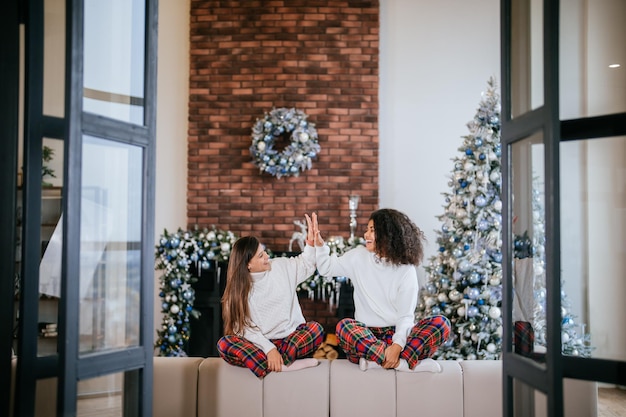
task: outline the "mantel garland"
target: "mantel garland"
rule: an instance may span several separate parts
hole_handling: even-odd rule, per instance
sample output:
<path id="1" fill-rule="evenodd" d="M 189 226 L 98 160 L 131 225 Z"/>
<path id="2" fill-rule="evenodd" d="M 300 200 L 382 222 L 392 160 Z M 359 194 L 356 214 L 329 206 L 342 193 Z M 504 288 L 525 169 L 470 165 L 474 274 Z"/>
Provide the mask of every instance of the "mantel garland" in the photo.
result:
<path id="1" fill-rule="evenodd" d="M 278 178 L 285 176 L 299 176 L 300 172 L 311 169 L 312 161 L 320 151 L 320 146 L 318 142 L 318 135 L 314 124 L 307 121 L 307 115 L 300 110 L 284 108 L 274 108 L 261 119 L 257 119 L 252 129 L 252 143 L 250 147 L 252 161 L 262 172 L 266 172 Z M 281 151 L 274 149 L 276 139 L 284 134 L 289 134 L 290 144 Z"/>
<path id="2" fill-rule="evenodd" d="M 193 308 L 195 297 L 195 291 L 190 285 L 198 279 L 190 273 L 190 266 L 195 265 L 197 271 L 210 268 L 210 261 L 228 261 L 232 246 L 237 238 L 232 232 L 221 230 L 213 226 L 209 229 L 196 229 L 189 231 L 183 231 L 180 227 L 176 233 L 169 233 L 166 229 L 158 242 L 155 253 L 156 263 L 155 269 L 165 271 L 159 278 L 160 284 L 160 296 L 162 300 L 161 310 L 164 315 L 162 321 L 162 328 L 157 331 L 158 338 L 155 344 L 158 356 L 187 356 L 185 350 L 190 334 L 189 317 L 199 317 L 199 312 Z"/>

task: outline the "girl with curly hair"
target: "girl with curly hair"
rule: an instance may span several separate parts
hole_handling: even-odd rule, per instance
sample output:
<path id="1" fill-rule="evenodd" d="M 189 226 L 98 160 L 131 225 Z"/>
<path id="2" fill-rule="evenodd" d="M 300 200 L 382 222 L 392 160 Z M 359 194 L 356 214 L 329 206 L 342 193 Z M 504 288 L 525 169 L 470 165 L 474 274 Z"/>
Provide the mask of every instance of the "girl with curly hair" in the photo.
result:
<path id="1" fill-rule="evenodd" d="M 415 317 L 419 288 L 416 269 L 423 259 L 423 233 L 410 219 L 407 215 L 397 210 L 387 208 L 377 210 L 371 213 L 364 236 L 365 246 L 360 246 L 346 252 L 341 257 L 330 253 L 330 248 L 325 245 L 320 233 L 316 213 L 312 214 L 318 272 L 323 276 L 344 276 L 349 278 L 354 288 L 355 317 L 341 319 L 336 327 L 336 336 L 349 361 L 359 364 L 361 370 L 381 368 L 416 372 L 420 371 L 441 372 L 441 366 L 431 358 L 439 347 L 449 338 L 450 324 L 447 318 L 441 315 L 424 318 L 416 322 Z"/>

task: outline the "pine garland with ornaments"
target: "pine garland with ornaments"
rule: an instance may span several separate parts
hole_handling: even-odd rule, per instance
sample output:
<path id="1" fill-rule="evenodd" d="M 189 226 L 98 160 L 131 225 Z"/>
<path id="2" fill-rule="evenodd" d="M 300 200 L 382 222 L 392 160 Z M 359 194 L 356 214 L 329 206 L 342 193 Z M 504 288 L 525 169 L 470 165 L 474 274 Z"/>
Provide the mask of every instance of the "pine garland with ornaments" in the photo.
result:
<path id="1" fill-rule="evenodd" d="M 500 119 L 500 100 L 495 80 L 491 78 L 474 117 L 467 125 L 470 133 L 463 137 L 463 142 L 459 149 L 461 155 L 453 158 L 454 166 L 449 183 L 451 191 L 443 194 L 445 198 L 445 213 L 437 217 L 442 223 L 441 229 L 436 231 L 439 250 L 425 266 L 428 276 L 427 282 L 421 290 L 416 316 L 422 317 L 434 314 L 442 314 L 448 317 L 452 326 L 451 336 L 447 342 L 439 348 L 435 356 L 439 359 L 499 359 L 501 352 L 502 330 L 501 303 L 502 299 L 501 234 L 502 229 Z"/>
<path id="2" fill-rule="evenodd" d="M 190 316 L 197 318 L 200 313 L 193 308 L 195 297 L 195 292 L 191 285 L 198 278 L 190 272 L 191 267 L 195 265 L 195 270 L 209 269 L 211 261 L 225 261 L 229 258 L 232 246 L 237 238 L 232 232 L 219 229 L 213 226 L 209 229 L 200 229 L 196 228 L 190 231 L 183 231 L 180 227 L 176 233 L 169 233 L 166 229 L 161 236 L 155 252 L 156 264 L 155 269 L 164 271 L 159 278 L 160 284 L 160 296 L 162 300 L 161 310 L 164 315 L 162 321 L 162 327 L 157 332 L 158 337 L 155 346 L 158 356 L 187 356 L 185 350 L 190 334 Z"/>

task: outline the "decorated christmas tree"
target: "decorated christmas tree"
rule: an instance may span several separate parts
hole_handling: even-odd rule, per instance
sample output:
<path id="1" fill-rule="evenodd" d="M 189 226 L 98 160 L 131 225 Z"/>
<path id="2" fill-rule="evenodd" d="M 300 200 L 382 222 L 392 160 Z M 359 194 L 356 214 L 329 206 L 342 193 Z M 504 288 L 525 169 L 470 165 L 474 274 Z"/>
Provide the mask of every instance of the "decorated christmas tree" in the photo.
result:
<path id="1" fill-rule="evenodd" d="M 534 176 L 532 188 L 532 238 L 526 230 L 523 235 L 515 237 L 514 246 L 515 259 L 532 258 L 533 272 L 533 292 L 534 298 L 533 319 L 532 323 L 536 345 L 547 347 L 546 332 L 547 327 L 546 320 L 545 234 L 545 215 L 543 197 L 543 187 L 539 182 L 538 178 Z M 571 304 L 564 290 L 561 290 L 561 333 L 562 351 L 563 355 L 590 357 L 593 349 L 590 343 L 590 335 L 586 332 L 584 324 L 576 323 L 577 316 L 573 314 Z"/>
<path id="2" fill-rule="evenodd" d="M 449 184 L 452 191 L 445 193 L 445 213 L 437 218 L 442 222 L 441 230 L 436 230 L 439 252 L 430 259 L 425 267 L 429 280 L 421 291 L 417 315 L 443 314 L 448 317 L 452 325 L 452 337 L 437 352 L 436 359 L 499 359 L 502 349 L 502 327 L 501 310 L 502 292 L 501 245 L 502 203 L 500 199 L 501 182 L 500 103 L 494 79 L 490 80 L 474 118 L 468 125 L 469 134 L 463 137 L 463 143 L 459 148 L 461 155 L 453 159 L 454 167 Z M 516 263 L 531 258 L 532 310 L 528 319 L 533 328 L 535 347 L 546 345 L 545 228 L 541 188 L 535 177 L 532 189 L 532 228 L 531 235 L 526 231 L 514 238 L 514 255 Z M 589 356 L 592 350 L 584 326 L 577 324 L 565 292 L 561 290 L 562 330 L 562 354 L 576 356 Z"/>
<path id="3" fill-rule="evenodd" d="M 440 359 L 498 359 L 501 352 L 502 325 L 501 312 L 502 288 L 501 217 L 500 100 L 495 81 L 492 77 L 488 82 L 488 89 L 483 94 L 474 118 L 467 125 L 469 131 L 459 149 L 460 155 L 453 159 L 453 169 L 449 183 L 450 191 L 443 194 L 445 198 L 445 213 L 437 218 L 442 222 L 441 229 L 436 231 L 439 250 L 425 266 L 429 279 L 420 293 L 417 315 L 443 314 L 449 318 L 452 326 L 451 338 L 437 352 L 436 357 Z"/>

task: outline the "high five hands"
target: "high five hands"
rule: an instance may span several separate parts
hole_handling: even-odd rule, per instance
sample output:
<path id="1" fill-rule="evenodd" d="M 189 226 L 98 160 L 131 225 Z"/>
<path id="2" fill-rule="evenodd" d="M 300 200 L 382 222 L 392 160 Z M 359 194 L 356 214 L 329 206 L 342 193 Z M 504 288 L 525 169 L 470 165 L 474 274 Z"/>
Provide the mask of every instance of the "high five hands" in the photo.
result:
<path id="1" fill-rule="evenodd" d="M 310 216 L 306 213 L 305 215 L 307 223 L 307 239 L 306 243 L 311 246 L 324 246 L 324 241 L 319 230 L 317 214 L 315 212 Z"/>

